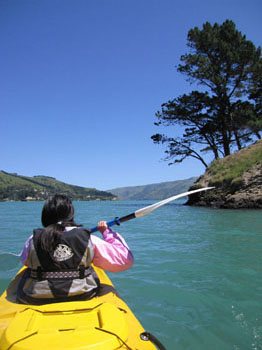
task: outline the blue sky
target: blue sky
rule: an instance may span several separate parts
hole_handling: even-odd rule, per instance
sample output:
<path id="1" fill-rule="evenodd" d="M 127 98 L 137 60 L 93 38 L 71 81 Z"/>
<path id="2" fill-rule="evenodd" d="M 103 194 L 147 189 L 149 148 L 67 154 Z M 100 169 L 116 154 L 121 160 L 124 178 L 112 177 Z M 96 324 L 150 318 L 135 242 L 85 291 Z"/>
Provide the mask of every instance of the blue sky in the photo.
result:
<path id="1" fill-rule="evenodd" d="M 0 126 L 1 130 L 0 147 L 0 169 L 28 176 L 39 175 L 53 176 L 64 182 L 104 190 L 113 188 L 177 180 L 201 175 L 205 170 L 199 161 L 190 160 L 171 167 L 161 160 L 164 156 L 164 149 L 150 140 L 151 135 L 163 131 L 175 135 L 175 130 L 162 130 L 154 125 L 155 113 L 161 108 L 161 104 L 193 89 L 175 69 L 181 55 L 187 52 L 186 39 L 188 31 L 195 26 L 201 27 L 204 22 L 221 23 L 227 19 L 233 20 L 240 31 L 258 47 L 262 44 L 261 16 L 262 0 L 186 0 L 182 1 L 166 0 L 0 0 Z"/>

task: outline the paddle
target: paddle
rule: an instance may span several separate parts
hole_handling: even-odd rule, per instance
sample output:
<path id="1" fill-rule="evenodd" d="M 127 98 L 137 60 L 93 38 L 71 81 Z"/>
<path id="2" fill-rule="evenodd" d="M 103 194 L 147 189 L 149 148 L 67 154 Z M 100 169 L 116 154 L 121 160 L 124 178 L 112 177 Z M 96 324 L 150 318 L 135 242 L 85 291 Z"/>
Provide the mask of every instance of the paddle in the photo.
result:
<path id="1" fill-rule="evenodd" d="M 204 191 L 215 188 L 213 187 L 204 187 L 206 188 L 202 188 L 186 192 L 173 196 L 161 201 L 148 206 L 140 209 L 126 216 L 120 218 L 116 217 L 114 220 L 107 222 L 107 226 L 110 227 L 114 225 L 120 225 L 120 223 L 139 217 L 141 217 L 149 214 L 153 211 L 162 206 L 170 202 L 183 197 L 186 196 L 199 192 Z M 98 231 L 98 226 L 91 228 L 91 233 Z"/>

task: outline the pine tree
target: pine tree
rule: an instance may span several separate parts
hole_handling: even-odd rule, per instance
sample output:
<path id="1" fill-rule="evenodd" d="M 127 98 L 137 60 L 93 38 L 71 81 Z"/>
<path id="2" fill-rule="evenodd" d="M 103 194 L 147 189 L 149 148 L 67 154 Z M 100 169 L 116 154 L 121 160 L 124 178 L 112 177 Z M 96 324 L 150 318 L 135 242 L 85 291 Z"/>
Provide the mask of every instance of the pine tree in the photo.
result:
<path id="1" fill-rule="evenodd" d="M 186 157 L 194 157 L 207 166 L 201 152 L 212 152 L 215 159 L 229 155 L 233 151 L 243 148 L 256 138 L 261 138 L 262 123 L 261 118 L 261 71 L 262 63 L 260 47 L 256 48 L 254 44 L 246 39 L 245 35 L 236 30 L 235 24 L 227 19 L 222 25 L 205 23 L 201 30 L 196 27 L 188 32 L 187 42 L 190 52 L 182 55 L 180 59 L 181 63 L 177 67 L 178 71 L 186 76 L 187 81 L 192 84 L 198 84 L 199 89 L 175 98 L 162 105 L 162 109 L 156 113 L 157 120 L 156 125 L 175 126 L 183 126 L 183 132 L 181 136 L 171 137 L 161 134 L 156 134 L 151 137 L 155 143 L 167 144 L 166 159 L 173 161 L 169 164 L 183 161 Z"/>

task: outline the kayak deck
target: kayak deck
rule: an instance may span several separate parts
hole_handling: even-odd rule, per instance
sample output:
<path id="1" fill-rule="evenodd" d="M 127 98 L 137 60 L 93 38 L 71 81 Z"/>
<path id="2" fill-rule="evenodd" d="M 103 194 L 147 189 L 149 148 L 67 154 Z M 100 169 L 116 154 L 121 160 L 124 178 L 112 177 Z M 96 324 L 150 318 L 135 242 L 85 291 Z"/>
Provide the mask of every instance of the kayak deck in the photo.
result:
<path id="1" fill-rule="evenodd" d="M 95 268 L 97 274 L 101 282 L 102 288 L 98 296 L 86 301 L 77 301 L 47 304 L 38 306 L 21 304 L 14 302 L 14 296 L 18 280 L 20 279 L 23 271 L 20 271 L 7 289 L 0 298 L 0 350 L 30 350 L 34 349 L 65 350 L 86 350 L 90 349 L 103 350 L 125 349 L 140 350 L 157 350 L 155 346 L 147 337 L 143 337 L 144 329 L 125 302 L 118 296 L 110 280 L 102 269 Z"/>

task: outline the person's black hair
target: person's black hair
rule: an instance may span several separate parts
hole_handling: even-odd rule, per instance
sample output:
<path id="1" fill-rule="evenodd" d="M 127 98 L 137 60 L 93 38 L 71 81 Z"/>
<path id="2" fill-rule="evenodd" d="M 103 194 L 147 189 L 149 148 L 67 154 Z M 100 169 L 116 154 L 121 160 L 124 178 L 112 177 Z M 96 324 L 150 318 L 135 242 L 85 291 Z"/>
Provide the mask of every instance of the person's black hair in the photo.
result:
<path id="1" fill-rule="evenodd" d="M 74 221 L 74 208 L 72 202 L 68 196 L 61 194 L 56 194 L 47 199 L 42 210 L 42 223 L 45 228 L 43 232 L 40 237 L 40 243 L 43 249 L 52 253 L 53 253 L 56 247 L 60 237 L 66 226 L 79 226 Z"/>

